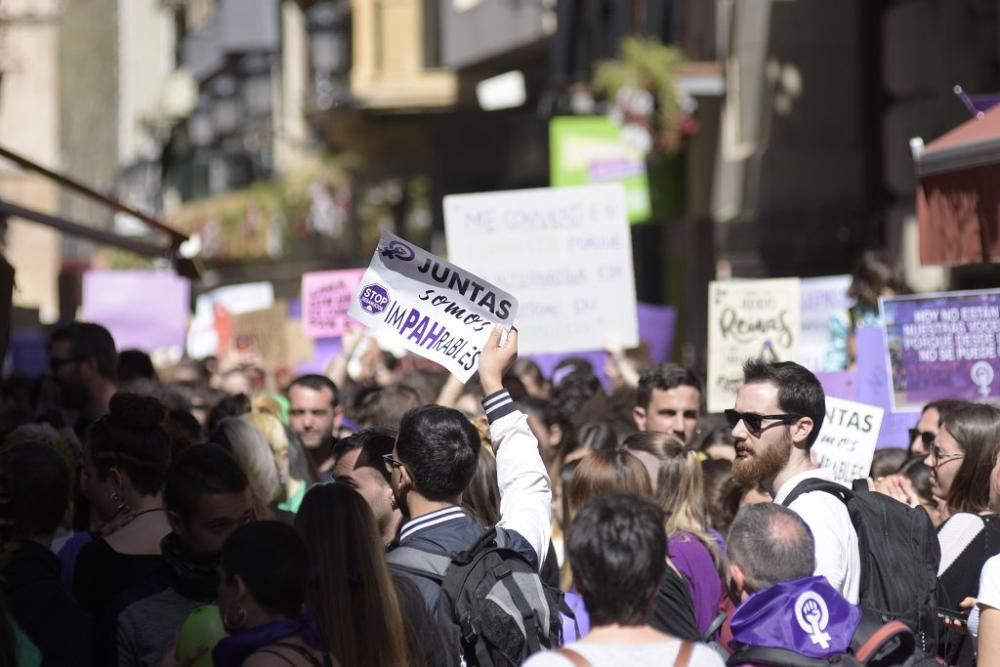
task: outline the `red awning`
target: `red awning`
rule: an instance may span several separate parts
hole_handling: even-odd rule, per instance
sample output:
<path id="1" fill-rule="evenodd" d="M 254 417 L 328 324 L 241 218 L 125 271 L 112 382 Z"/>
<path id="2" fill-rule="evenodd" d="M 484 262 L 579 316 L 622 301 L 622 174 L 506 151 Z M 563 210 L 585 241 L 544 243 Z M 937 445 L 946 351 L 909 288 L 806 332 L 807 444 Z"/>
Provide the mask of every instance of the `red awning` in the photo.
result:
<path id="1" fill-rule="evenodd" d="M 922 264 L 955 266 L 975 263 L 1000 261 L 1000 105 L 985 113 L 982 117 L 970 120 L 932 142 L 914 157 L 919 181 L 917 192 L 917 211 L 920 235 L 920 259 Z"/>

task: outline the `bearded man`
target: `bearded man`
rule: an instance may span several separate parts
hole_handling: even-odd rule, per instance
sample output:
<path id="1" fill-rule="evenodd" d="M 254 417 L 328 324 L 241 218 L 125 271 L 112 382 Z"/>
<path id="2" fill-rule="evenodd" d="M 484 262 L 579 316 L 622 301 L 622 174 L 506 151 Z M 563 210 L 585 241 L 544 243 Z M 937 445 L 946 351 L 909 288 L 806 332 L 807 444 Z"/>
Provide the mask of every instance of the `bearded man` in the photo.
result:
<path id="1" fill-rule="evenodd" d="M 775 503 L 782 504 L 800 484 L 812 479 L 834 480 L 828 470 L 818 468 L 810 457 L 810 450 L 818 435 L 825 416 L 825 396 L 821 385 L 813 373 L 794 362 L 767 363 L 751 359 L 744 366 L 744 384 L 738 392 L 734 410 L 726 410 L 727 421 L 732 426 L 736 449 L 732 475 L 743 484 L 760 485 L 770 492 Z M 824 576 L 852 605 L 858 603 L 861 570 L 857 534 L 844 503 L 833 495 L 819 490 L 801 493 L 787 506 L 801 517 L 812 531 L 815 542 L 816 574 Z"/>

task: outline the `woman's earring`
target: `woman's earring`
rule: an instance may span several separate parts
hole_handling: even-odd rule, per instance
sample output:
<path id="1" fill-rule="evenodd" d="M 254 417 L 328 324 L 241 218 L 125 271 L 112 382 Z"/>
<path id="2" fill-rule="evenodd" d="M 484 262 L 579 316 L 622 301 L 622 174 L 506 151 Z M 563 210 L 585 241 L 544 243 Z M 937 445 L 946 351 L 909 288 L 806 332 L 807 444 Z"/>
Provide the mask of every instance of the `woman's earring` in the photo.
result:
<path id="1" fill-rule="evenodd" d="M 228 612 L 226 612 L 223 620 L 225 628 L 240 629 L 245 625 L 246 621 L 247 613 L 245 608 L 239 607 L 235 615 L 236 617 L 234 621 Z"/>
<path id="2" fill-rule="evenodd" d="M 128 509 L 121 495 L 116 491 L 111 494 L 110 498 L 111 502 L 116 505 L 115 510 L 116 514 L 119 514 Z"/>

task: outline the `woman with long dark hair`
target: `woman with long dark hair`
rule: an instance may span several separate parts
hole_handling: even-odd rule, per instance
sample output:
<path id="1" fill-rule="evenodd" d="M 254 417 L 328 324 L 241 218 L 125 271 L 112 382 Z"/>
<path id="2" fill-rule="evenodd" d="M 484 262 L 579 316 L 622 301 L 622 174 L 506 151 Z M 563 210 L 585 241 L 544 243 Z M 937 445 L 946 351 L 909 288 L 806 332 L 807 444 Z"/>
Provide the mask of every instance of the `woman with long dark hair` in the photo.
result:
<path id="1" fill-rule="evenodd" d="M 947 414 L 925 460 L 929 473 L 931 488 L 935 496 L 942 499 L 947 518 L 938 529 L 941 557 L 938 574 L 938 606 L 955 613 L 962 613 L 961 604 L 965 599 L 976 597 L 981 570 L 988 559 L 1000 552 L 1000 518 L 990 510 L 990 477 L 1000 451 L 1000 409 L 984 404 L 969 403 Z M 966 636 L 947 629 L 939 646 L 939 656 L 946 658 L 949 664 L 970 665 L 974 662 L 972 647 Z"/>
<path id="2" fill-rule="evenodd" d="M 383 541 L 370 507 L 360 494 L 345 484 L 329 483 L 317 485 L 308 491 L 295 518 L 295 528 L 307 545 L 310 577 L 307 605 L 315 618 L 321 635 L 332 654 L 344 665 L 362 665 L 374 667 L 391 667 L 424 664 L 424 655 L 420 647 L 425 642 L 433 642 L 436 631 L 418 590 L 399 589 L 401 579 L 393 579 L 385 562 Z M 421 617 L 425 620 L 424 627 L 418 627 Z"/>

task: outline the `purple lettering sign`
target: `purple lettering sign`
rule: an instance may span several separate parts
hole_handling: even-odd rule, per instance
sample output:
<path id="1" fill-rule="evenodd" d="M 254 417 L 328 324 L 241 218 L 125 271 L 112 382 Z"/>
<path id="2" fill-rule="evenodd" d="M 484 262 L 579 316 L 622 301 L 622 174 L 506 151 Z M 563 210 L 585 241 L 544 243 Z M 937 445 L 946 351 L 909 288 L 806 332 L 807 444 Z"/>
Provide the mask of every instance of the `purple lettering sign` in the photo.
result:
<path id="1" fill-rule="evenodd" d="M 348 327 L 349 319 L 347 313 L 351 300 L 364 273 L 364 269 L 350 269 L 346 270 L 303 273 L 302 278 L 301 290 L 302 298 L 302 322 L 304 331 L 308 337 L 315 339 L 340 336 Z"/>
<path id="2" fill-rule="evenodd" d="M 1000 397 L 1000 357 L 997 352 L 1000 339 L 1000 289 L 892 297 L 879 300 L 886 331 L 885 349 L 888 356 L 893 404 L 896 410 L 915 410 L 930 401 L 945 398 L 955 398 L 976 401 L 992 400 Z"/>

